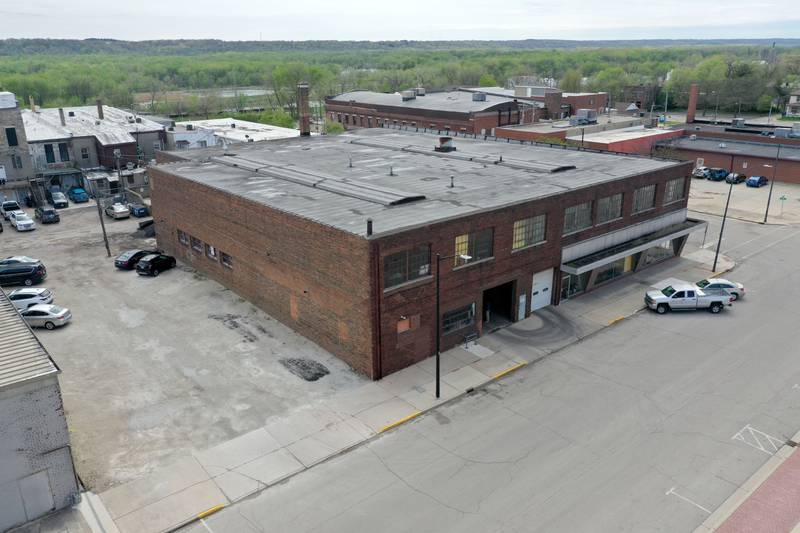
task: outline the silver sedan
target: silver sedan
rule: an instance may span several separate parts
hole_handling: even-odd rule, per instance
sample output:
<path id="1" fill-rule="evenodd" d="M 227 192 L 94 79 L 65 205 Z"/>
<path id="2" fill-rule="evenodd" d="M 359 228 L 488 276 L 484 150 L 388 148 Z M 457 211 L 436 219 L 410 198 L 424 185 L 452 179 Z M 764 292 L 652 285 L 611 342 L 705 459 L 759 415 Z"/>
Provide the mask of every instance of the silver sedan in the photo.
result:
<path id="1" fill-rule="evenodd" d="M 55 329 L 57 327 L 63 326 L 71 320 L 72 316 L 69 309 L 47 304 L 37 304 L 19 313 L 31 327 L 44 327 L 49 330 Z"/>
<path id="2" fill-rule="evenodd" d="M 695 285 L 707 293 L 714 294 L 727 294 L 731 296 L 732 302 L 745 296 L 745 289 L 743 284 L 720 278 L 710 278 L 699 281 Z"/>

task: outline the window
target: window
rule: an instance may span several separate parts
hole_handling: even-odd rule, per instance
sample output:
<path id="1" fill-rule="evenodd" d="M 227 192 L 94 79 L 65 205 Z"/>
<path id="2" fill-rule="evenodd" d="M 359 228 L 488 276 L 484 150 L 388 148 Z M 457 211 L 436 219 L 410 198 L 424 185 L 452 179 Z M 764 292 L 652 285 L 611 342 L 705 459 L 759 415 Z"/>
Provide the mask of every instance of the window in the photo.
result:
<path id="1" fill-rule="evenodd" d="M 196 251 L 201 253 L 204 251 L 204 247 L 203 242 L 196 238 L 192 236 L 190 236 L 190 238 L 191 248 Z"/>
<path id="2" fill-rule="evenodd" d="M 545 241 L 546 223 L 546 216 L 545 214 L 520 220 L 514 222 L 513 231 L 513 240 L 512 249 L 518 249 L 541 243 Z"/>
<path id="3" fill-rule="evenodd" d="M 678 201 L 684 198 L 684 192 L 685 178 L 677 178 L 672 180 L 667 181 L 666 184 L 664 202 L 665 205 Z"/>
<path id="4" fill-rule="evenodd" d="M 206 244 L 205 246 L 206 256 L 210 259 L 216 261 L 218 260 L 218 254 L 216 249 L 213 245 Z"/>
<path id="5" fill-rule="evenodd" d="M 473 233 L 460 235 L 455 238 L 455 249 L 454 266 L 457 266 L 485 259 L 492 257 L 493 249 L 493 228 L 489 228 Z M 463 256 L 469 256 L 469 259 L 463 259 Z"/>
<path id="6" fill-rule="evenodd" d="M 592 206 L 593 202 L 589 201 L 565 209 L 564 220 L 564 235 L 569 234 L 591 227 L 592 223 Z"/>
<path id="7" fill-rule="evenodd" d="M 233 258 L 229 255 L 223 252 L 220 252 L 221 262 L 223 265 L 227 267 L 232 269 L 233 267 Z"/>
<path id="8" fill-rule="evenodd" d="M 177 230 L 177 233 L 180 244 L 187 245 L 189 244 L 189 239 L 187 234 L 181 230 Z"/>
<path id="9" fill-rule="evenodd" d="M 405 250 L 389 255 L 384 258 L 384 288 L 388 288 L 429 275 L 431 271 L 430 258 L 430 245 L 424 245 L 411 249 Z"/>
<path id="10" fill-rule="evenodd" d="M 89 159 L 89 149 L 85 147 L 81 148 L 81 159 Z"/>
<path id="11" fill-rule="evenodd" d="M 129 185 L 133 185 L 135 183 L 135 179 L 133 174 L 131 174 L 127 176 L 127 182 Z"/>
<path id="12" fill-rule="evenodd" d="M 58 143 L 59 155 L 61 162 L 65 162 L 70 160 L 69 156 L 68 145 L 65 143 Z"/>
<path id="13" fill-rule="evenodd" d="M 471 325 L 474 324 L 475 318 L 475 304 L 473 303 L 469 305 L 446 313 L 442 317 L 442 330 L 443 334 L 448 334 Z"/>
<path id="14" fill-rule="evenodd" d="M 637 189 L 634 191 L 633 214 L 639 213 L 655 207 L 655 199 L 656 185 L 654 184 Z"/>
<path id="15" fill-rule="evenodd" d="M 598 202 L 597 225 L 621 218 L 622 214 L 622 203 L 623 197 L 622 192 L 608 197 L 600 198 Z"/>
<path id="16" fill-rule="evenodd" d="M 153 147 L 154 151 L 157 151 L 162 149 L 162 146 L 160 141 L 156 141 L 153 143 Z"/>
<path id="17" fill-rule="evenodd" d="M 205 140 L 201 140 L 197 142 L 199 148 L 206 148 L 207 146 L 207 141 Z"/>
<path id="18" fill-rule="evenodd" d="M 12 127 L 5 129 L 8 146 L 18 146 L 18 140 L 17 136 L 16 129 Z"/>
<path id="19" fill-rule="evenodd" d="M 12 167 L 15 169 L 22 169 L 23 165 L 22 160 L 20 156 L 16 154 L 12 154 L 11 158 L 12 160 Z"/>
<path id="20" fill-rule="evenodd" d="M 44 145 L 46 158 L 46 162 L 49 163 L 55 163 L 55 158 L 54 154 L 53 145 L 49 144 L 45 144 L 47 145 Z"/>

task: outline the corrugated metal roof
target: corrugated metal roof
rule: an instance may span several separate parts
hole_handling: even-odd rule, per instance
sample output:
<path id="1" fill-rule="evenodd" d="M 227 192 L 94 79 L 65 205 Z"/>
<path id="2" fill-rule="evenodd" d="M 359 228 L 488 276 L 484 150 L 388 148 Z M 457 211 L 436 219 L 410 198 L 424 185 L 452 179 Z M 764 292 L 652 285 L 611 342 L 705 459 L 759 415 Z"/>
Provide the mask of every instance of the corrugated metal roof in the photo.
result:
<path id="1" fill-rule="evenodd" d="M 57 367 L 44 348 L 10 302 L 4 292 L 0 289 L 0 389 L 29 380 L 59 372 Z"/>

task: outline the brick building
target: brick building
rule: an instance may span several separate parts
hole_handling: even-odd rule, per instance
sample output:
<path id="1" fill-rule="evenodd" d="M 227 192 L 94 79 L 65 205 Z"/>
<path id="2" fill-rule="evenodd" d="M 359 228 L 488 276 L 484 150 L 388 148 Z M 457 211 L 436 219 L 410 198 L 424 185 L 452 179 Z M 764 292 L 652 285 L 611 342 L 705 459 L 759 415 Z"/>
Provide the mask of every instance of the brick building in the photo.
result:
<path id="1" fill-rule="evenodd" d="M 151 170 L 153 212 L 159 246 L 240 294 L 375 380 L 434 354 L 436 337 L 435 278 L 438 263 L 441 280 L 441 338 L 443 349 L 458 344 L 468 335 L 485 333 L 646 266 L 679 254 L 689 233 L 705 225 L 686 216 L 690 163 L 458 138 L 454 140 L 384 129 L 362 129 L 344 136 L 297 139 L 237 147 L 225 154 L 214 149 L 159 154 L 159 165 Z"/>
<path id="2" fill-rule="evenodd" d="M 354 91 L 326 98 L 326 115 L 329 120 L 342 124 L 346 129 L 384 127 L 391 126 L 434 130 L 456 134 L 491 134 L 497 126 L 534 122 L 533 107 L 519 102 L 512 98 L 499 97 L 483 93 L 477 94 L 458 91 L 426 93 L 422 88 L 391 94 L 368 91 Z"/>
<path id="3" fill-rule="evenodd" d="M 28 180 L 34 176 L 33 162 L 30 155 L 22 117 L 21 109 L 13 93 L 7 92 L 0 92 L 0 143 L 0 198 L 8 197 L 13 199 L 18 196 L 17 192 L 26 188 Z"/>
<path id="4" fill-rule="evenodd" d="M 560 89 L 549 87 L 517 85 L 513 88 L 508 89 L 501 87 L 483 87 L 461 88 L 459 90 L 472 93 L 481 92 L 491 95 L 501 97 L 514 98 L 522 102 L 530 102 L 542 111 L 535 115 L 536 121 L 542 119 L 557 120 L 576 115 L 579 109 L 592 109 L 599 114 L 603 113 L 608 105 L 608 92 L 583 92 L 577 93 L 565 92 Z"/>

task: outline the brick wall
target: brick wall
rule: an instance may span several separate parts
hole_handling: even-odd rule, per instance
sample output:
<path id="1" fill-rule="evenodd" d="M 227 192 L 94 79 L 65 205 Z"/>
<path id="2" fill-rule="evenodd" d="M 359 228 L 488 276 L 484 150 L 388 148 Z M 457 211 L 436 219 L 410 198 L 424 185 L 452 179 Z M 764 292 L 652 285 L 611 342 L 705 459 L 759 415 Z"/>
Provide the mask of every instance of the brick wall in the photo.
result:
<path id="1" fill-rule="evenodd" d="M 774 158 L 768 158 L 700 151 L 671 148 L 663 152 L 671 157 L 689 161 L 694 166 L 698 158 L 702 158 L 704 167 L 718 167 L 749 176 L 754 175 L 763 175 L 772 180 L 773 168 L 763 165 L 774 165 Z M 778 164 L 775 174 L 776 180 L 788 183 L 800 184 L 800 161 L 782 160 Z"/>
<path id="2" fill-rule="evenodd" d="M 372 331 L 370 249 L 367 240 L 268 207 L 258 203 L 169 174 L 169 167 L 150 168 L 152 203 L 158 245 L 183 262 L 208 275 L 247 299 L 274 317 L 339 357 L 363 374 L 374 378 Z M 178 228 L 231 256 L 234 262 L 231 269 L 178 241 Z"/>

